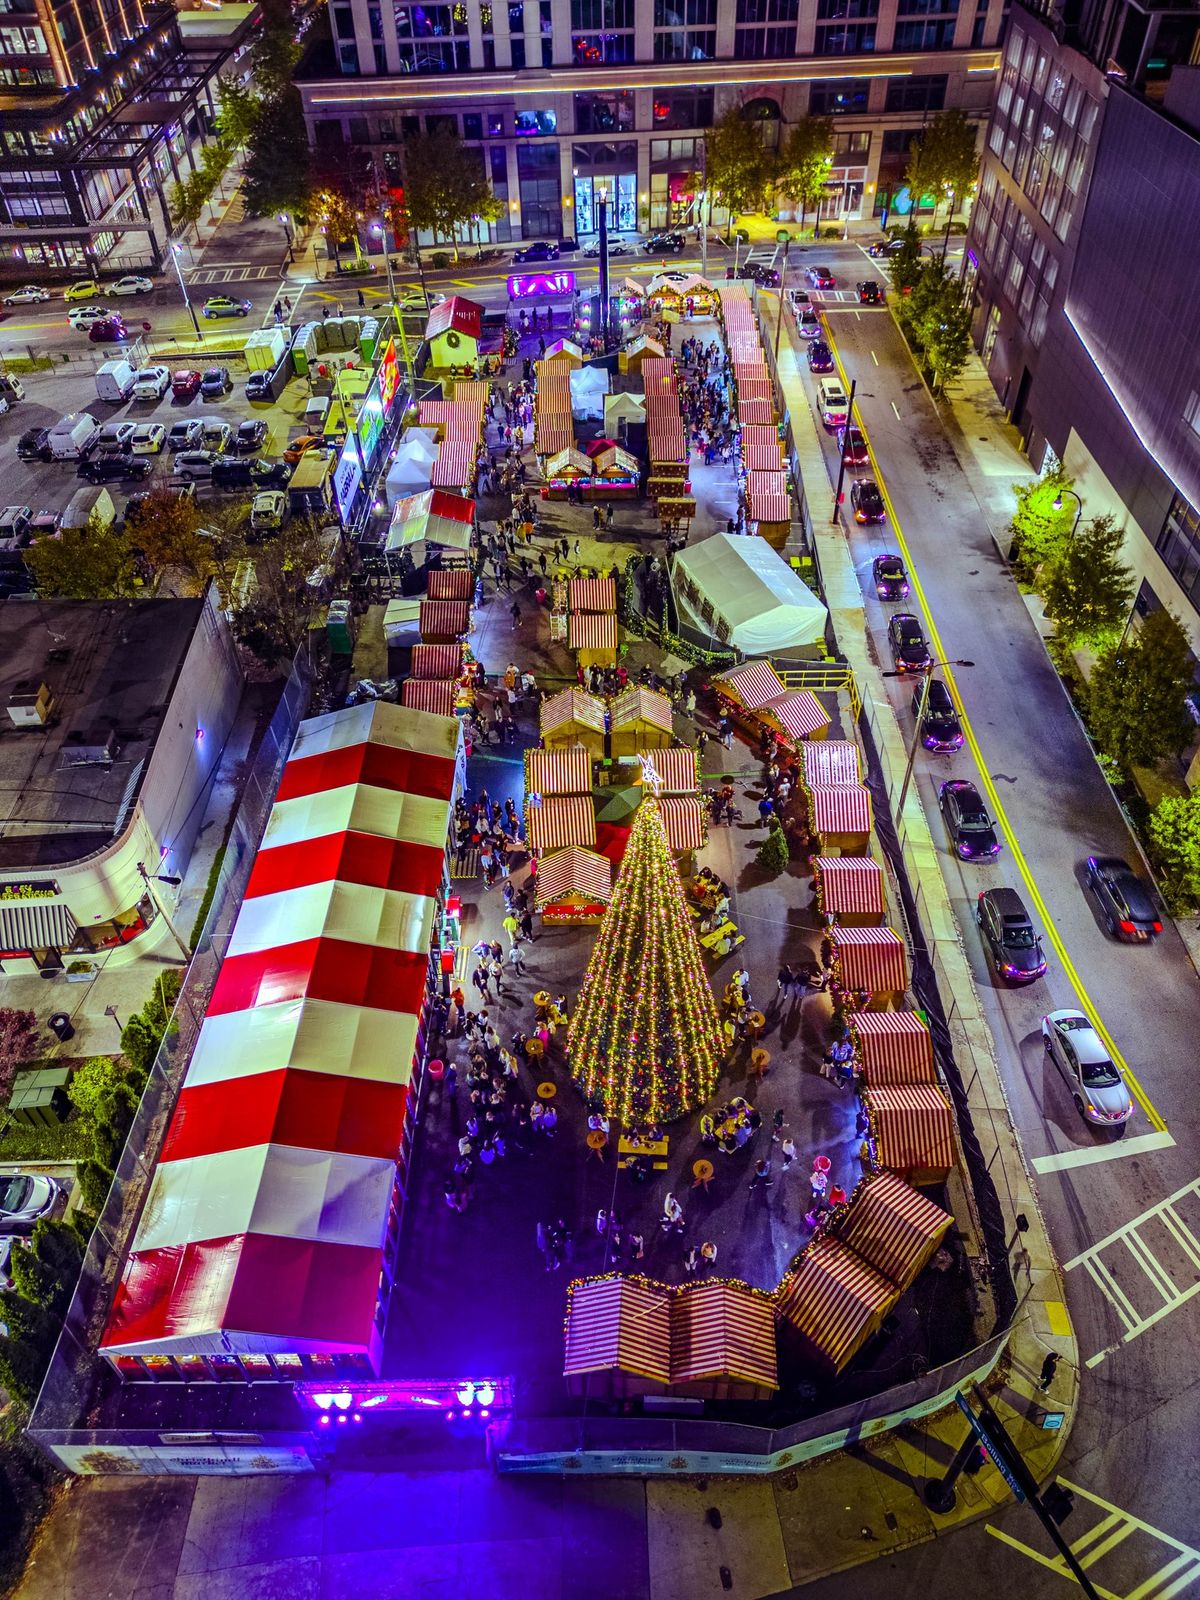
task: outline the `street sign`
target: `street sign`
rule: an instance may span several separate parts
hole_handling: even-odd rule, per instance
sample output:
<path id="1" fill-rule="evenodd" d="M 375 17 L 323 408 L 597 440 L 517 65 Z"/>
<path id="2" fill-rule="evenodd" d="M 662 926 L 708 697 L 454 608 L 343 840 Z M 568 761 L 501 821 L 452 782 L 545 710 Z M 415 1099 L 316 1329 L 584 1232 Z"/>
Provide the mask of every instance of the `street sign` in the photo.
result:
<path id="1" fill-rule="evenodd" d="M 968 1420 L 973 1431 L 986 1451 L 988 1456 L 1012 1491 L 1015 1499 L 1019 1502 L 1024 1502 L 1026 1496 L 1002 1453 L 1001 1449 L 994 1441 L 983 1420 L 972 1410 L 963 1394 L 957 1391 L 955 1398 L 960 1409 Z"/>

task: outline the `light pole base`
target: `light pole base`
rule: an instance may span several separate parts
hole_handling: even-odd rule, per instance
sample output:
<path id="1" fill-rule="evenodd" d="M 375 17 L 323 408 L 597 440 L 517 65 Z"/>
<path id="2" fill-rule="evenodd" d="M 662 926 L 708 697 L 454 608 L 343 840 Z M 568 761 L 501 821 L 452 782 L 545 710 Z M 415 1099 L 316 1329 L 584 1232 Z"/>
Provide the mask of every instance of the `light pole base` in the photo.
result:
<path id="1" fill-rule="evenodd" d="M 923 1491 L 923 1497 L 928 1508 L 940 1515 L 948 1515 L 954 1508 L 957 1498 L 954 1486 L 943 1478 L 926 1480 Z"/>

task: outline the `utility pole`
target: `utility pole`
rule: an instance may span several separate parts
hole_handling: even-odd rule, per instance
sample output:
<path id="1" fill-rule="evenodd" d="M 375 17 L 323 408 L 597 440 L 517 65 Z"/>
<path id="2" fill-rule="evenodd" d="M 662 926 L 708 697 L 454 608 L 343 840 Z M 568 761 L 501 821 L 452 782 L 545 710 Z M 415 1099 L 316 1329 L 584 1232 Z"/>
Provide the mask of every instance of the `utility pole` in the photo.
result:
<path id="1" fill-rule="evenodd" d="M 842 501 L 846 468 L 844 449 L 840 454 L 838 479 L 835 493 L 831 519 L 831 525 L 837 525 L 839 518 L 839 512 Z M 852 380 L 849 393 L 847 416 L 847 428 L 853 424 L 854 402 L 856 391 L 856 380 Z"/>
<path id="2" fill-rule="evenodd" d="M 607 353 L 608 347 L 610 308 L 610 291 L 608 237 L 608 195 L 605 187 L 599 189 L 598 210 L 598 221 L 600 324 L 600 333 L 603 352 Z"/>
<path id="3" fill-rule="evenodd" d="M 177 244 L 171 244 L 170 249 L 171 260 L 179 283 L 184 303 L 190 315 L 198 341 L 203 342 L 203 335 L 194 309 L 190 300 L 180 265 L 181 247 Z"/>
<path id="4" fill-rule="evenodd" d="M 711 201 L 708 195 L 706 164 L 706 141 L 701 139 L 699 178 L 700 177 L 699 216 L 701 243 L 701 276 L 707 278 L 707 247 L 708 221 L 705 216 L 706 206 L 709 220 L 711 216 Z"/>
<path id="5" fill-rule="evenodd" d="M 179 886 L 182 880 L 176 876 L 157 874 L 153 875 L 149 874 L 143 862 L 138 861 L 137 869 L 156 908 L 162 915 L 185 960 L 190 961 L 192 952 L 179 933 L 164 904 L 151 885 L 155 881 Z"/>

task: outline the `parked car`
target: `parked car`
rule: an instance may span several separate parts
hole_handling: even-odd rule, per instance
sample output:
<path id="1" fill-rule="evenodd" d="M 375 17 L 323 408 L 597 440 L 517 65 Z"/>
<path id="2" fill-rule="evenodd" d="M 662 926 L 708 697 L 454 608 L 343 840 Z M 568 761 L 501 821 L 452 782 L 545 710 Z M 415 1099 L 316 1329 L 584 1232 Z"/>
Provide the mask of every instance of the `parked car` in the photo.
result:
<path id="1" fill-rule="evenodd" d="M 283 452 L 283 460 L 294 465 L 309 451 L 320 446 L 324 443 L 324 435 L 310 434 L 300 436 L 289 445 Z"/>
<path id="2" fill-rule="evenodd" d="M 78 476 L 93 484 L 97 484 L 129 478 L 146 478 L 153 469 L 153 463 L 144 457 L 135 456 L 129 453 L 122 452 L 96 455 L 81 463 L 77 471 Z"/>
<path id="3" fill-rule="evenodd" d="M 944 782 L 939 788 L 939 804 L 957 854 L 964 860 L 990 860 L 1000 853 L 1000 844 L 989 816 L 973 783 L 957 779 Z"/>
<path id="4" fill-rule="evenodd" d="M 214 366 L 205 370 L 201 379 L 200 390 L 201 396 L 206 399 L 221 398 L 232 390 L 232 382 L 228 367 Z"/>
<path id="5" fill-rule="evenodd" d="M 860 428 L 855 425 L 847 424 L 838 430 L 838 442 L 842 460 L 848 467 L 866 464 L 869 460 L 869 454 L 865 437 Z"/>
<path id="6" fill-rule="evenodd" d="M 109 286 L 108 292 L 114 295 L 123 296 L 134 296 L 152 293 L 155 287 L 153 280 L 141 275 L 132 274 L 121 277 Z"/>
<path id="7" fill-rule="evenodd" d="M 977 898 L 976 919 L 997 975 L 1013 983 L 1029 983 L 1044 975 L 1047 970 L 1047 962 L 1027 911 L 1018 893 L 1008 886 L 984 891 Z"/>
<path id="8" fill-rule="evenodd" d="M 805 335 L 813 340 L 808 347 L 808 362 L 811 372 L 819 374 L 835 371 L 835 363 L 830 347 L 823 340 L 816 336 L 820 331 L 820 322 L 813 316 L 812 322 L 816 330 L 815 334 Z M 805 319 L 801 318 L 800 331 L 805 332 Z"/>
<path id="9" fill-rule="evenodd" d="M 623 240 L 610 238 L 608 242 L 608 253 L 611 258 L 626 256 L 633 254 L 632 246 Z M 598 240 L 585 249 L 583 253 L 586 258 L 595 259 L 600 256 L 600 246 Z"/>
<path id="10" fill-rule="evenodd" d="M 69 303 L 82 300 L 87 300 L 102 292 L 99 283 L 93 278 L 87 278 L 73 283 L 64 290 L 64 300 Z"/>
<path id="11" fill-rule="evenodd" d="M 271 462 L 243 457 L 221 456 L 213 463 L 211 481 L 215 488 L 254 487 L 258 489 L 286 487 L 293 473 L 293 468 L 283 461 Z"/>
<path id="12" fill-rule="evenodd" d="M 54 1178 L 41 1174 L 18 1171 L 0 1177 L 0 1234 L 29 1233 L 36 1222 L 53 1211 L 62 1193 L 60 1184 Z"/>
<path id="13" fill-rule="evenodd" d="M 250 516 L 250 528 L 254 531 L 264 531 L 277 529 L 282 526 L 287 503 L 287 496 L 282 489 L 268 489 L 257 494 L 252 504 Z"/>
<path id="14" fill-rule="evenodd" d="M 203 446 L 206 450 L 216 453 L 222 453 L 226 448 L 231 438 L 233 430 L 230 424 L 217 417 L 208 416 L 199 419 L 203 432 Z"/>
<path id="15" fill-rule="evenodd" d="M 830 269 L 826 266 L 817 265 L 806 267 L 805 273 L 810 285 L 822 290 L 836 288 L 836 278 Z"/>
<path id="16" fill-rule="evenodd" d="M 171 383 L 171 373 L 165 365 L 153 365 L 139 370 L 135 376 L 133 394 L 135 400 L 157 401 L 163 397 Z"/>
<path id="17" fill-rule="evenodd" d="M 890 601 L 906 598 L 910 591 L 905 565 L 901 557 L 893 553 L 886 553 L 875 558 L 872 567 L 872 576 L 878 596 L 884 600 Z"/>
<path id="18" fill-rule="evenodd" d="M 50 459 L 47 447 L 48 429 L 41 427 L 34 427 L 25 431 L 19 438 L 16 448 L 17 458 L 24 461 L 45 460 Z"/>
<path id="19" fill-rule="evenodd" d="M 919 734 L 924 748 L 937 754 L 950 754 L 963 746 L 965 739 L 960 720 L 948 687 L 941 679 L 931 678 L 926 689 L 922 682 L 914 687 L 912 705 L 914 717 L 921 715 Z M 923 693 L 925 708 L 922 716 L 921 705 Z"/>
<path id="20" fill-rule="evenodd" d="M 86 329 L 98 321 L 117 315 L 111 308 L 98 304 L 90 304 L 85 306 L 73 307 L 68 311 L 68 324 L 75 329 Z"/>
<path id="21" fill-rule="evenodd" d="M 172 396 L 177 399 L 189 399 L 199 392 L 202 382 L 202 376 L 200 372 L 194 369 L 182 369 L 174 371 L 171 381 Z"/>
<path id="22" fill-rule="evenodd" d="M 514 264 L 520 264 L 558 260 L 560 252 L 558 244 L 547 241 L 537 241 L 515 251 L 512 258 Z"/>
<path id="23" fill-rule="evenodd" d="M 930 663 L 931 657 L 918 617 L 908 613 L 896 613 L 888 623 L 888 639 L 891 652 L 897 670 L 902 673 L 923 671 Z"/>
<path id="24" fill-rule="evenodd" d="M 778 270 L 757 262 L 747 261 L 740 266 L 737 272 L 737 277 L 744 280 L 748 279 L 761 286 L 770 287 L 778 287 L 781 280 L 780 274 Z"/>
<path id="25" fill-rule="evenodd" d="M 675 254 L 681 253 L 686 248 L 686 235 L 678 230 L 671 230 L 653 235 L 644 242 L 643 252 L 650 255 Z"/>
<path id="26" fill-rule="evenodd" d="M 248 401 L 272 400 L 272 371 L 259 369 L 250 374 L 245 385 L 245 394 Z"/>
<path id="27" fill-rule="evenodd" d="M 161 453 L 164 449 L 166 434 L 165 426 L 161 423 L 150 422 L 137 425 L 130 444 L 131 452 L 136 455 L 152 455 Z"/>
<path id="28" fill-rule="evenodd" d="M 851 488 L 851 503 L 855 520 L 861 524 L 886 522 L 886 510 L 881 493 L 873 479 L 862 479 L 853 481 Z"/>
<path id="29" fill-rule="evenodd" d="M 17 306 L 25 304 L 43 303 L 52 299 L 49 291 L 37 285 L 25 285 L 11 291 L 3 297 L 4 306 Z"/>
<path id="30" fill-rule="evenodd" d="M 1162 924 L 1149 886 L 1133 872 L 1124 860 L 1115 857 L 1091 856 L 1086 861 L 1086 882 L 1110 935 L 1121 942 L 1140 943 L 1152 940 L 1162 932 Z"/>
<path id="31" fill-rule="evenodd" d="M 818 386 L 818 399 L 821 418 L 826 428 L 832 430 L 840 427 L 849 421 L 849 398 L 839 378 L 831 377 L 823 380 Z"/>
<path id="32" fill-rule="evenodd" d="M 136 424 L 126 421 L 111 421 L 102 425 L 95 449 L 101 452 L 122 452 L 126 450 L 135 431 Z"/>
<path id="33" fill-rule="evenodd" d="M 124 321 L 118 316 L 114 315 L 104 319 L 95 321 L 88 327 L 88 340 L 93 343 L 112 342 L 121 342 L 128 338 L 128 331 Z"/>
<path id="34" fill-rule="evenodd" d="M 202 306 L 202 314 L 209 319 L 219 318 L 242 317 L 248 315 L 252 308 L 252 301 L 236 299 L 227 295 L 216 295 L 208 298 Z"/>
<path id="35" fill-rule="evenodd" d="M 1041 1028 L 1044 1049 L 1064 1078 L 1076 1108 L 1085 1121 L 1105 1129 L 1115 1140 L 1123 1136 L 1133 1112 L 1133 1102 L 1123 1077 L 1089 1019 L 1078 1011 L 1058 1010 L 1043 1016 Z"/>
<path id="36" fill-rule="evenodd" d="M 171 453 L 198 448 L 201 444 L 203 439 L 203 425 L 197 418 L 184 421 L 178 421 L 171 425 L 167 435 L 167 448 Z"/>
<path id="37" fill-rule="evenodd" d="M 174 474 L 186 481 L 207 481 L 211 479 L 214 463 L 220 459 L 217 453 L 205 450 L 188 449 L 180 451 L 175 457 L 173 468 Z"/>
<path id="38" fill-rule="evenodd" d="M 266 423 L 260 420 L 245 420 L 239 424 L 233 438 L 232 447 L 235 453 L 240 455 L 251 454 L 259 449 L 265 441 L 268 431 Z"/>
<path id="39" fill-rule="evenodd" d="M 859 303 L 866 305 L 880 305 L 884 303 L 884 295 L 880 285 L 876 281 L 868 280 L 859 282 L 856 287 Z"/>

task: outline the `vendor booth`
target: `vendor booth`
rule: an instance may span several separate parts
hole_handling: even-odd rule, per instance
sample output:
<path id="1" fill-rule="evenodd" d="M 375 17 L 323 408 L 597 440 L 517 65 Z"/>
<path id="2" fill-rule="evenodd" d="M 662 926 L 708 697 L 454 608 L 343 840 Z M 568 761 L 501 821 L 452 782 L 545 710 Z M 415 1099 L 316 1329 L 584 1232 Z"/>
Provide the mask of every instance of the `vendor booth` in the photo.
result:
<path id="1" fill-rule="evenodd" d="M 828 929 L 823 942 L 837 982 L 844 991 L 867 994 L 867 1002 L 855 1009 L 879 1011 L 900 1009 L 908 986 L 907 955 L 903 940 L 892 929 L 881 927 L 846 927 L 839 924 Z"/>
<path id="2" fill-rule="evenodd" d="M 569 846 L 544 856 L 534 882 L 536 908 L 545 925 L 600 923 L 612 898 L 612 867 L 607 858 L 593 851 L 575 846 Z"/>
<path id="3" fill-rule="evenodd" d="M 673 719 L 670 701 L 666 696 L 641 687 L 629 687 L 616 697 L 611 708 L 611 752 L 614 757 L 633 755 L 641 751 L 660 750 L 670 745 L 673 737 Z"/>
<path id="4" fill-rule="evenodd" d="M 850 1017 L 850 1029 L 862 1075 L 868 1087 L 918 1083 L 936 1084 L 936 1072 L 929 1028 L 915 1012 L 907 1011 L 861 1012 Z"/>
<path id="5" fill-rule="evenodd" d="M 765 540 L 718 533 L 676 554 L 672 562 L 672 582 L 685 613 L 690 612 L 696 627 L 749 656 L 819 656 L 824 653 L 827 614 L 824 606 Z"/>
<path id="6" fill-rule="evenodd" d="M 467 600 L 426 600 L 420 603 L 419 624 L 422 641 L 429 643 L 452 643 L 462 638 L 468 631 L 470 623 L 470 606 Z"/>
<path id="7" fill-rule="evenodd" d="M 417 567 L 429 561 L 451 564 L 465 563 L 469 553 L 473 531 L 475 510 L 474 500 L 438 488 L 399 499 L 393 507 L 385 549 L 389 556 L 406 549 Z"/>
<path id="8" fill-rule="evenodd" d="M 463 440 L 446 440 L 439 444 L 438 454 L 431 471 L 430 481 L 433 488 L 452 491 L 465 496 L 475 487 L 477 444 Z"/>
<path id="9" fill-rule="evenodd" d="M 768 661 L 751 660 L 715 675 L 711 683 L 723 706 L 736 711 L 754 712 L 776 699 L 783 697 L 787 692 L 785 685 Z"/>
<path id="10" fill-rule="evenodd" d="M 757 720 L 775 731 L 781 743 L 790 749 L 798 748 L 807 741 L 824 739 L 830 724 L 830 715 L 814 694 L 806 689 L 784 694 L 761 707 L 754 713 Z"/>
<path id="11" fill-rule="evenodd" d="M 610 443 L 603 449 L 591 454 L 595 474 L 585 490 L 586 497 L 590 499 L 634 499 L 639 495 L 640 468 L 636 458 L 618 445 Z"/>
<path id="12" fill-rule="evenodd" d="M 546 481 L 542 489 L 542 498 L 565 499 L 570 488 L 589 485 L 593 475 L 593 463 L 587 455 L 572 445 L 547 458 L 542 468 Z"/>
<path id="13" fill-rule="evenodd" d="M 656 339 L 646 334 L 641 334 L 629 341 L 619 354 L 619 372 L 627 374 L 637 374 L 641 372 L 644 361 L 649 358 L 662 359 L 666 357 L 665 347 Z"/>
<path id="14" fill-rule="evenodd" d="M 810 836 L 819 854 L 830 856 L 837 855 L 862 856 L 867 853 L 872 825 L 872 813 L 870 792 L 861 784 L 848 786 L 807 788 L 804 792 Z"/>
<path id="15" fill-rule="evenodd" d="M 707 841 L 706 809 L 696 795 L 677 796 L 663 796 L 659 801 L 659 808 L 667 841 L 672 852 L 678 859 L 681 872 L 686 878 L 692 875 L 694 852 L 703 848 Z"/>
<path id="16" fill-rule="evenodd" d="M 900 1297 L 898 1288 L 843 1243 L 830 1236 L 818 1236 L 807 1246 L 798 1265 L 784 1278 L 775 1295 L 777 1313 L 782 1323 L 793 1333 L 806 1357 L 834 1374 L 839 1374 L 877 1331 Z"/>
<path id="17" fill-rule="evenodd" d="M 542 797 L 536 794 L 527 795 L 525 808 L 526 838 L 529 849 L 541 855 L 573 846 L 594 850 L 596 845 L 596 820 L 591 795 Z"/>
<path id="18" fill-rule="evenodd" d="M 782 472 L 782 456 L 778 435 L 774 427 L 759 425 L 743 425 L 741 430 L 740 451 L 743 469 L 747 472 Z"/>
<path id="19" fill-rule="evenodd" d="M 428 576 L 427 591 L 427 599 L 431 601 L 470 601 L 473 595 L 474 583 L 473 577 L 468 568 L 461 567 L 449 569 L 439 569 L 431 571 Z"/>
<path id="20" fill-rule="evenodd" d="M 710 317 L 715 314 L 718 303 L 717 291 L 713 284 L 698 274 L 691 274 L 680 278 L 671 272 L 653 277 L 646 292 L 647 305 L 652 309 L 675 313 L 677 317 L 689 316 Z"/>
<path id="21" fill-rule="evenodd" d="M 955 1165 L 954 1122 L 952 1106 L 940 1089 L 931 1084 L 899 1084 L 867 1089 L 862 1096 L 870 1119 L 870 1134 L 879 1165 L 919 1187 L 943 1183 Z"/>
<path id="22" fill-rule="evenodd" d="M 811 787 L 837 787 L 860 784 L 862 776 L 859 747 L 851 741 L 826 739 L 802 745 L 797 752 L 804 781 Z"/>
<path id="23" fill-rule="evenodd" d="M 389 467 L 385 481 L 385 499 L 390 506 L 401 498 L 429 488 L 438 447 L 431 435 L 434 430 L 408 429 L 402 437 L 394 459 Z"/>
<path id="24" fill-rule="evenodd" d="M 663 1391 L 670 1380 L 670 1289 L 642 1278 L 616 1277 L 576 1280 L 569 1285 L 566 1317 L 564 1374 L 572 1393 L 608 1398 L 621 1398 Z"/>
<path id="25" fill-rule="evenodd" d="M 817 857 L 812 861 L 817 905 L 822 915 L 835 921 L 842 927 L 876 927 L 884 921 L 886 909 L 882 867 L 871 857 Z"/>
<path id="26" fill-rule="evenodd" d="M 662 796 L 697 794 L 700 788 L 697 753 L 693 747 L 679 745 L 656 749 L 653 754 L 653 766 L 659 792 Z M 638 762 L 634 781 L 645 784 L 646 780 L 641 766 Z"/>
<path id="27" fill-rule="evenodd" d="M 562 749 L 530 749 L 525 752 L 525 788 L 527 796 L 589 795 L 592 788 L 592 755 L 587 749 L 576 746 Z"/>
<path id="28" fill-rule="evenodd" d="M 627 427 L 644 426 L 646 418 L 645 403 L 642 396 L 624 391 L 605 395 L 603 424 L 606 435 L 620 438 L 622 423 Z"/>
<path id="29" fill-rule="evenodd" d="M 568 618 L 568 648 L 575 652 L 580 667 L 616 667 L 618 647 L 618 625 L 616 615 L 609 613 L 571 613 Z"/>
<path id="30" fill-rule="evenodd" d="M 912 1285 L 931 1258 L 954 1220 L 950 1214 L 890 1172 L 881 1172 L 865 1178 L 855 1190 L 845 1214 L 835 1227 L 836 1237 L 903 1292 Z"/>
<path id="31" fill-rule="evenodd" d="M 543 742 L 548 747 L 568 747 L 579 743 L 599 760 L 605 754 L 605 707 L 601 701 L 577 688 L 568 688 L 543 701 L 540 708 L 540 730 Z"/>
<path id="32" fill-rule="evenodd" d="M 749 520 L 759 535 L 776 551 L 782 551 L 791 529 L 791 501 L 786 473 L 780 469 L 770 470 L 753 470 L 748 473 L 746 491 Z"/>
<path id="33" fill-rule="evenodd" d="M 612 578 L 586 579 L 579 578 L 568 581 L 568 607 L 569 612 L 606 613 L 615 613 L 617 608 L 616 582 Z"/>
<path id="34" fill-rule="evenodd" d="M 737 1281 L 702 1281 L 675 1288 L 670 1308 L 671 1349 L 670 1382 L 671 1393 L 713 1400 L 769 1400 L 779 1388 L 773 1298 L 768 1294 Z"/>
<path id="35" fill-rule="evenodd" d="M 583 363 L 583 352 L 579 345 L 570 340 L 563 338 L 555 341 L 547 346 L 543 360 L 548 366 L 560 368 L 569 372 L 581 367 Z"/>
<path id="36" fill-rule="evenodd" d="M 464 656 L 462 645 L 456 642 L 442 644 L 422 643 L 413 647 L 409 677 L 419 679 L 456 681 L 462 676 Z"/>
<path id="37" fill-rule="evenodd" d="M 440 371 L 467 370 L 474 373 L 482 324 L 482 306 L 462 296 L 452 295 L 433 307 L 426 324 L 425 337 L 430 347 L 430 367 Z"/>
<path id="38" fill-rule="evenodd" d="M 407 678 L 401 686 L 401 704 L 409 708 L 445 716 L 455 716 L 459 704 L 460 686 L 457 682 L 446 680 L 431 680 Z"/>

